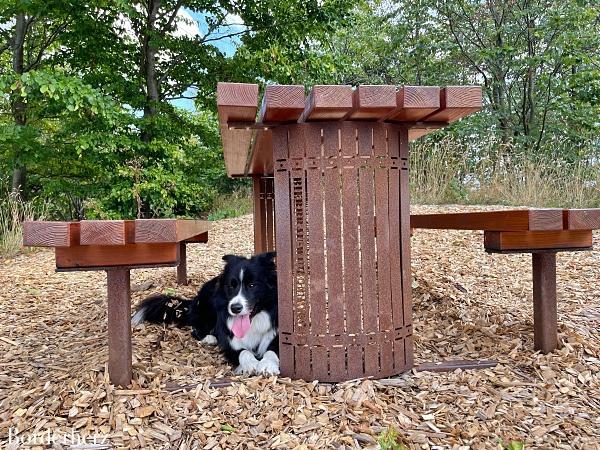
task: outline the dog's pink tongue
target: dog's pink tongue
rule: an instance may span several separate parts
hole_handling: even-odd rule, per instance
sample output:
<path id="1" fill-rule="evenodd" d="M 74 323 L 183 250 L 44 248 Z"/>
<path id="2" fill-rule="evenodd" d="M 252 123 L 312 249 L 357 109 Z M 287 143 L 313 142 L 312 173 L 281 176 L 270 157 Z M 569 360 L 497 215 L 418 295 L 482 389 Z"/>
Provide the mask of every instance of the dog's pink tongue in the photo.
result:
<path id="1" fill-rule="evenodd" d="M 234 335 L 238 338 L 243 338 L 250 328 L 251 324 L 249 315 L 245 315 L 241 316 L 235 316 L 232 326 L 232 331 Z"/>

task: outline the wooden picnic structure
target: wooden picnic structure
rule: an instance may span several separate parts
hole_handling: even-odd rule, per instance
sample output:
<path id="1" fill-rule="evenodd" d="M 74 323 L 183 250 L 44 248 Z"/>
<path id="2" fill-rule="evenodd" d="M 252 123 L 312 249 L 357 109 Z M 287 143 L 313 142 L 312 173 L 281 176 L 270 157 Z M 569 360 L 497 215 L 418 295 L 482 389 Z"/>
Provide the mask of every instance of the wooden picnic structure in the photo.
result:
<path id="1" fill-rule="evenodd" d="M 78 222 L 29 221 L 24 223 L 23 235 L 24 245 L 29 246 L 54 247 L 57 271 L 107 271 L 108 338 L 109 356 L 108 366 L 111 382 L 124 387 L 130 384 L 132 375 L 131 303 L 130 269 L 149 268 L 177 266 L 177 279 L 179 284 L 187 284 L 186 257 L 186 244 L 191 243 L 199 243 L 208 242 L 209 222 L 193 220 L 162 219 L 142 219 L 138 220 L 86 220 Z"/>
<path id="2" fill-rule="evenodd" d="M 266 85 L 260 108 L 257 84 L 218 83 L 217 102 L 227 173 L 233 177 L 253 177 L 255 252 L 277 251 L 281 375 L 294 378 L 335 382 L 361 377 L 385 378 L 413 368 L 412 284 L 410 265 L 410 228 L 483 230 L 485 251 L 497 253 L 533 253 L 535 348 L 546 353 L 557 348 L 556 252 L 592 249 L 592 230 L 600 227 L 600 210 L 528 210 L 410 216 L 408 143 L 481 109 L 481 88 L 474 86 L 450 86 L 443 88 L 427 86 L 314 86 L 306 98 L 303 85 Z M 206 222 L 168 219 L 124 221 L 26 222 L 24 229 L 24 245 L 55 247 L 57 270 L 106 270 L 108 278 L 109 368 L 111 382 L 124 386 L 131 382 L 130 269 L 144 267 L 178 266 L 178 282 L 185 282 L 185 244 L 191 242 L 206 242 L 209 227 Z M 457 368 L 490 367 L 486 362 L 454 361 L 447 364 L 422 365 L 421 370 L 453 370 Z"/>

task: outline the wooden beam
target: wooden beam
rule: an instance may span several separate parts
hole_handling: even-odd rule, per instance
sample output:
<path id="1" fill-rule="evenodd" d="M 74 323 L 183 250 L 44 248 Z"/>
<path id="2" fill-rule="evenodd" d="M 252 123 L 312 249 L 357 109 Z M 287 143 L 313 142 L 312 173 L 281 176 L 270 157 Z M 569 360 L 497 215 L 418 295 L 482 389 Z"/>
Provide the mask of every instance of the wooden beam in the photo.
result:
<path id="1" fill-rule="evenodd" d="M 179 263 L 177 267 L 177 285 L 188 285 L 187 268 L 187 251 L 185 242 L 181 242 L 177 245 L 179 245 Z"/>
<path id="2" fill-rule="evenodd" d="M 558 340 L 557 333 L 557 305 L 556 282 L 556 253 L 532 253 L 533 282 L 534 320 L 534 349 L 539 350 L 543 353 L 548 353 L 556 349 Z"/>
<path id="3" fill-rule="evenodd" d="M 403 86 L 396 94 L 396 107 L 388 116 L 385 120 L 390 122 L 419 121 L 428 115 L 434 112 L 440 108 L 440 88 L 436 86 Z"/>
<path id="4" fill-rule="evenodd" d="M 344 118 L 353 108 L 353 93 L 351 85 L 315 85 L 312 89 L 307 99 L 306 106 L 298 121 L 299 122 L 321 120 L 339 120 Z"/>
<path id="5" fill-rule="evenodd" d="M 422 120 L 427 121 L 436 121 L 453 122 L 468 115 L 480 110 L 482 106 L 482 91 L 480 86 L 449 86 L 440 90 L 440 108 Z"/>
<path id="6" fill-rule="evenodd" d="M 227 83 L 217 83 L 217 106 L 221 132 L 225 162 L 228 175 L 233 176 L 245 175 L 245 168 L 253 134 L 253 130 L 229 129 L 227 123 L 231 121 L 254 123 L 258 107 L 258 84 Z"/>
<path id="7" fill-rule="evenodd" d="M 208 242 L 208 235 L 209 235 L 208 231 L 207 231 L 195 236 L 194 236 L 182 242 L 191 243 L 204 243 Z"/>
<path id="8" fill-rule="evenodd" d="M 23 224 L 23 246 L 54 247 L 67 247 L 79 244 L 80 226 L 78 222 L 39 221 L 38 221 L 25 221 Z"/>
<path id="9" fill-rule="evenodd" d="M 351 110 L 346 115 L 345 120 L 375 120 L 384 119 L 390 112 L 396 108 L 396 88 L 392 85 L 360 85 L 353 91 L 352 98 L 353 105 Z"/>
<path id="10" fill-rule="evenodd" d="M 85 220 L 80 222 L 81 231 L 80 232 L 80 245 L 123 245 L 134 242 L 134 234 L 135 222 L 131 220 Z"/>
<path id="11" fill-rule="evenodd" d="M 206 221 L 178 219 L 137 219 L 135 222 L 135 243 L 175 243 L 180 242 L 209 231 L 210 227 L 210 223 Z"/>
<path id="12" fill-rule="evenodd" d="M 179 260 L 178 243 L 137 244 L 123 245 L 56 247 L 55 252 L 57 269 L 89 269 L 122 266 L 178 265 Z"/>
<path id="13" fill-rule="evenodd" d="M 267 122 L 271 124 L 294 122 L 298 120 L 306 105 L 304 87 L 300 85 L 270 85 L 266 86 L 258 122 Z M 272 147 L 272 131 L 269 129 L 256 129 L 252 145 L 252 147 L 245 171 L 247 175 L 257 174 L 262 175 L 273 172 Z"/>
<path id="14" fill-rule="evenodd" d="M 530 231 L 553 230 L 563 230 L 563 214 L 561 209 L 534 209 L 532 210 L 515 210 L 437 214 L 411 215 L 411 228 L 442 229 L 475 230 L 498 231 Z"/>
<path id="15" fill-rule="evenodd" d="M 565 229 L 572 230 L 591 230 L 600 229 L 600 207 L 595 209 L 572 209 L 564 210 L 565 225 Z"/>
<path id="16" fill-rule="evenodd" d="M 509 232 L 485 231 L 484 238 L 484 245 L 486 250 L 501 251 L 510 251 L 517 250 L 526 252 L 531 251 L 549 249 L 563 249 L 590 248 L 592 245 L 592 230 L 583 230 L 581 231 L 517 231 Z"/>
<path id="17" fill-rule="evenodd" d="M 304 86 L 300 85 L 266 85 L 259 117 L 259 122 L 274 122 L 278 123 L 293 122 L 297 121 L 306 106 Z"/>

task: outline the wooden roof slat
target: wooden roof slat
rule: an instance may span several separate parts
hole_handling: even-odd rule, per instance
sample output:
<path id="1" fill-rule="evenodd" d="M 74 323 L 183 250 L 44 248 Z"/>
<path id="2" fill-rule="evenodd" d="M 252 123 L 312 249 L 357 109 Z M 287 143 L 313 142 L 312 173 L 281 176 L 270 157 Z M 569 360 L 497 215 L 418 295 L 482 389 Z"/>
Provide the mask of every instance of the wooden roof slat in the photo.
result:
<path id="1" fill-rule="evenodd" d="M 134 234 L 135 222 L 132 220 L 84 220 L 80 222 L 80 245 L 123 245 L 134 242 Z"/>
<path id="2" fill-rule="evenodd" d="M 360 85 L 353 91 L 352 98 L 352 109 L 347 114 L 345 120 L 375 120 L 382 119 L 387 116 L 390 112 L 396 108 L 396 88 L 392 85 Z"/>
<path id="3" fill-rule="evenodd" d="M 516 231 L 510 232 L 484 231 L 484 245 L 486 250 L 501 251 L 526 251 L 541 250 L 564 249 L 571 249 L 592 248 L 592 230 L 562 230 L 560 231 Z"/>
<path id="4" fill-rule="evenodd" d="M 266 86 L 259 115 L 257 122 L 274 123 L 291 123 L 297 121 L 304 110 L 306 105 L 305 91 L 303 85 L 270 85 Z M 257 129 L 255 133 L 252 145 L 251 153 L 248 158 L 246 170 L 247 174 L 272 172 L 273 168 L 272 155 L 272 131 L 269 129 Z"/>
<path id="5" fill-rule="evenodd" d="M 440 108 L 440 88 L 436 86 L 403 86 L 396 94 L 396 108 L 384 119 L 391 122 L 412 121 L 418 121 L 422 119 Z"/>
<path id="6" fill-rule="evenodd" d="M 25 221 L 23 224 L 23 246 L 29 246 L 52 247 L 69 247 L 79 244 L 79 240 L 80 226 L 78 222 L 41 221 Z"/>
<path id="7" fill-rule="evenodd" d="M 565 223 L 565 229 L 572 230 L 591 230 L 600 229 L 600 208 L 594 209 L 570 209 L 564 211 Z"/>
<path id="8" fill-rule="evenodd" d="M 135 222 L 135 243 L 177 243 L 194 237 L 206 232 L 211 228 L 210 223 L 206 221 L 196 220 L 160 219 L 137 219 Z"/>
<path id="9" fill-rule="evenodd" d="M 227 172 L 229 176 L 244 176 L 247 157 L 253 134 L 253 130 L 237 129 L 229 129 L 227 124 L 232 121 L 254 123 L 258 107 L 258 84 L 231 83 L 217 83 L 217 106 Z"/>
<path id="10" fill-rule="evenodd" d="M 480 86 L 448 86 L 440 90 L 440 107 L 438 111 L 434 112 L 422 120 L 426 121 L 432 121 L 453 122 L 461 118 L 480 110 L 482 106 L 482 91 Z"/>
<path id="11" fill-rule="evenodd" d="M 345 117 L 353 108 L 353 95 L 352 86 L 348 85 L 315 85 L 312 89 L 307 99 L 306 106 L 298 121 L 299 122 L 319 120 L 339 120 Z"/>
<path id="12" fill-rule="evenodd" d="M 528 231 L 563 230 L 563 212 L 559 209 L 534 209 L 532 210 L 515 210 L 438 214 L 411 215 L 411 228 L 473 230 L 500 231 Z"/>
<path id="13" fill-rule="evenodd" d="M 258 122 L 294 122 L 298 120 L 306 105 L 304 86 L 300 85 L 266 85 Z"/>

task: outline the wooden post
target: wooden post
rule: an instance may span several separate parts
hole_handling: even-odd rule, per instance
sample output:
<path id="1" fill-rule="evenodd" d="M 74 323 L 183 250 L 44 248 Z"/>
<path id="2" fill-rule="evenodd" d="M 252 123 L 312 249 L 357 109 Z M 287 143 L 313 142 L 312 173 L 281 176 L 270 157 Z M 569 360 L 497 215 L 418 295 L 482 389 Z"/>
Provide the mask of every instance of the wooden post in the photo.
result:
<path id="1" fill-rule="evenodd" d="M 557 307 L 556 284 L 556 253 L 549 252 L 547 253 L 532 253 L 533 283 L 534 317 L 534 346 L 535 350 L 540 350 L 544 353 L 549 353 L 557 348 Z"/>
<path id="2" fill-rule="evenodd" d="M 266 252 L 267 247 L 266 238 L 266 215 L 264 209 L 264 200 L 261 199 L 262 195 L 261 182 L 262 180 L 260 176 L 253 176 L 253 209 L 254 231 L 254 250 L 256 254 Z"/>
<path id="3" fill-rule="evenodd" d="M 107 270 L 108 312 L 109 375 L 111 383 L 125 388 L 131 383 L 132 373 L 132 352 L 131 329 L 130 276 L 130 269 L 120 268 Z"/>
<path id="4" fill-rule="evenodd" d="M 179 242 L 179 263 L 177 267 L 177 285 L 188 285 L 187 270 L 186 242 Z"/>

